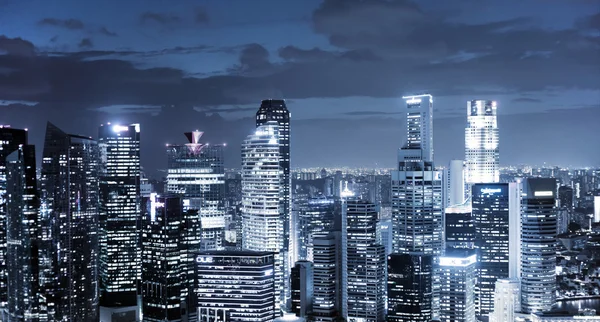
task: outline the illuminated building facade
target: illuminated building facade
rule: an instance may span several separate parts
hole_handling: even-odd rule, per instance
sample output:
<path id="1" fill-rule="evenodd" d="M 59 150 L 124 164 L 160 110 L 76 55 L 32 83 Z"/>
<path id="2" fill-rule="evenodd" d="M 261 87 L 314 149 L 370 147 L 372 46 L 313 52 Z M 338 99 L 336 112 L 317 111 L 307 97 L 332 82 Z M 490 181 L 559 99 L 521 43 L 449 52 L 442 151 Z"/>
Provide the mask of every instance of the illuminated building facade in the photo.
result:
<path id="1" fill-rule="evenodd" d="M 271 252 L 275 254 L 275 281 L 278 307 L 285 307 L 284 257 L 287 253 L 284 249 L 284 220 L 285 202 L 283 185 L 284 181 L 283 171 L 280 164 L 279 126 L 276 122 L 270 122 L 257 128 L 255 133 L 248 136 L 242 145 L 242 248 L 246 250 Z"/>
<path id="2" fill-rule="evenodd" d="M 469 184 L 482 183 L 494 183 L 499 182 L 499 138 L 497 122 L 497 104 L 495 101 L 483 100 L 473 100 L 467 102 L 467 126 L 465 130 L 465 149 L 466 181 Z"/>
<path id="3" fill-rule="evenodd" d="M 468 322 L 476 322 L 475 301 L 475 292 L 473 292 L 476 281 L 476 269 L 477 257 L 473 250 L 459 249 L 447 249 L 445 255 L 440 258 L 439 268 L 440 270 L 440 321 L 445 322 L 461 321 Z"/>
<path id="4" fill-rule="evenodd" d="M 461 205 L 456 205 L 445 209 L 445 243 L 447 248 L 461 248 L 470 249 L 474 248 L 476 232 L 475 223 L 472 213 L 471 201 L 469 200 Z"/>
<path id="5" fill-rule="evenodd" d="M 298 245 L 299 259 L 312 261 L 313 257 L 312 250 L 312 240 L 314 235 L 328 232 L 334 229 L 335 221 L 335 211 L 336 209 L 335 200 L 330 198 L 321 197 L 321 198 L 310 198 L 307 203 L 299 209 L 297 233 L 298 231 Z"/>
<path id="6" fill-rule="evenodd" d="M 376 205 L 368 201 L 357 199 L 348 199 L 346 204 L 347 210 L 347 289 L 348 321 L 370 321 L 377 322 L 384 321 L 385 316 L 386 286 L 386 261 L 385 248 L 380 243 L 380 234 L 378 230 L 378 213 Z"/>
<path id="7" fill-rule="evenodd" d="M 519 192 L 515 183 L 492 183 L 488 184 L 473 184 L 472 189 L 472 213 L 475 223 L 475 245 L 478 257 L 478 282 L 476 287 L 477 295 L 477 316 L 486 318 L 493 308 L 495 284 L 498 279 L 509 278 L 511 267 L 510 249 L 513 244 L 509 237 L 511 228 L 519 222 L 518 198 Z"/>
<path id="8" fill-rule="evenodd" d="M 98 142 L 100 153 L 100 264 L 99 268 L 101 292 L 100 302 L 102 315 L 117 311 L 122 315 L 126 309 L 129 314 L 137 314 L 137 290 L 141 276 L 140 223 L 140 124 L 121 125 L 115 124 L 100 125 Z"/>
<path id="9" fill-rule="evenodd" d="M 555 204 L 557 186 L 555 178 L 526 178 L 523 183 L 523 193 L 521 215 L 521 267 L 522 271 L 521 278 L 521 296 L 522 312 L 529 313 L 549 311 L 555 303 L 556 277 L 556 250 L 557 218 Z"/>
<path id="10" fill-rule="evenodd" d="M 433 160 L 433 99 L 431 95 L 423 95 L 403 97 L 407 104 L 407 141 L 399 151 L 398 158 L 398 170 L 391 171 L 392 233 L 392 253 L 397 254 L 407 254 L 415 257 L 407 261 L 410 263 L 419 263 L 424 255 L 434 255 L 433 266 L 437 261 L 436 256 L 441 256 L 443 248 L 443 183 L 442 172 L 435 170 Z M 422 285 L 415 285 L 422 289 L 433 289 L 424 294 L 430 298 L 432 307 L 429 311 L 437 313 L 439 304 L 438 295 L 440 283 L 436 283 L 435 268 L 431 266 L 423 269 L 432 269 L 429 273 L 430 280 L 420 280 L 432 284 L 428 286 Z M 392 292 L 388 297 L 388 315 L 395 316 L 413 315 L 413 311 L 401 312 L 396 310 L 413 310 L 413 306 L 396 305 L 402 299 L 393 299 L 401 293 Z M 426 311 L 423 316 L 431 314 Z"/>
<path id="11" fill-rule="evenodd" d="M 28 133 L 26 129 L 17 129 L 6 126 L 0 125 L 0 310 L 6 308 L 7 304 L 7 261 L 6 257 L 7 251 L 7 241 L 6 222 L 7 218 L 6 191 L 6 157 L 18 149 L 20 145 L 27 145 Z"/>
<path id="12" fill-rule="evenodd" d="M 521 311 L 520 282 L 518 279 L 499 279 L 496 283 L 494 298 L 494 308 L 492 313 L 490 313 L 489 320 L 491 322 L 515 321 L 515 313 Z"/>
<path id="13" fill-rule="evenodd" d="M 204 132 L 195 131 L 186 133 L 189 143 L 182 145 L 167 145 L 168 169 L 166 192 L 173 194 L 178 194 L 184 197 L 184 203 L 187 209 L 195 209 L 200 217 L 200 226 L 194 228 L 194 232 L 190 236 L 189 244 L 194 245 L 201 245 L 201 250 L 214 250 L 223 249 L 224 236 L 226 225 L 225 192 L 225 186 L 223 160 L 223 145 L 215 145 L 203 144 L 199 142 Z"/>
<path id="14" fill-rule="evenodd" d="M 45 137 L 40 184 L 41 196 L 40 225 L 41 229 L 40 266 L 40 285 L 44 294 L 45 308 L 49 320 L 62 321 L 85 321 L 98 320 L 99 289 L 98 278 L 99 243 L 98 239 L 99 201 L 99 186 L 98 169 L 99 151 L 97 142 L 88 137 L 67 134 L 52 124 L 48 122 Z"/>
<path id="15" fill-rule="evenodd" d="M 341 232 L 337 231 L 333 231 L 325 234 L 315 235 L 313 238 L 312 248 L 313 258 L 313 298 L 312 319 L 317 322 L 325 322 L 334 321 L 342 317 L 342 303 L 343 299 L 342 292 L 344 285 L 343 281 L 342 240 Z"/>
<path id="16" fill-rule="evenodd" d="M 298 261 L 291 271 L 291 285 L 292 289 L 291 293 L 292 311 L 296 316 L 303 317 L 307 317 L 312 308 L 313 294 L 313 263 L 310 261 Z"/>
<path id="17" fill-rule="evenodd" d="M 173 195 L 160 196 L 153 193 L 148 197 L 144 197 L 142 203 L 142 250 L 142 281 L 141 285 L 143 321 L 153 322 L 172 321 L 188 321 L 190 313 L 195 317 L 195 306 L 190 303 L 194 278 L 186 275 L 190 265 L 193 277 L 194 265 L 180 259 L 187 258 L 190 250 L 182 235 L 187 229 L 190 219 L 194 220 L 192 216 L 186 216 L 181 196 Z M 197 214 L 194 210 L 189 211 Z"/>
<path id="18" fill-rule="evenodd" d="M 388 310 L 387 321 L 394 322 L 412 321 L 419 322 L 428 322 L 432 320 L 432 303 L 433 291 L 432 287 L 434 262 L 434 256 L 428 255 L 392 254 L 388 256 L 387 267 L 387 284 Z"/>
<path id="19" fill-rule="evenodd" d="M 38 252 L 39 248 L 38 220 L 39 198 L 37 187 L 36 173 L 35 150 L 33 145 L 20 145 L 17 149 L 7 156 L 4 161 L 6 180 L 6 201 L 7 265 L 8 299 L 6 312 L 8 321 L 39 321 L 40 315 L 39 262 Z"/>
<path id="20" fill-rule="evenodd" d="M 444 177 L 444 208 L 452 207 L 453 206 L 462 204 L 465 200 L 465 191 L 464 168 L 464 164 L 463 160 L 451 160 L 447 168 L 443 171 Z"/>
<path id="21" fill-rule="evenodd" d="M 200 253 L 196 259 L 196 270 L 197 282 L 195 292 L 197 296 L 198 322 L 231 321 L 247 321 L 266 322 L 273 321 L 276 316 L 275 305 L 276 295 L 274 274 L 275 260 L 273 253 L 267 252 L 239 251 L 209 251 Z"/>
<path id="22" fill-rule="evenodd" d="M 275 122 L 278 126 L 278 137 L 277 139 L 279 147 L 279 164 L 282 177 L 280 187 L 281 191 L 281 210 L 283 234 L 283 244 L 280 250 L 283 265 L 281 269 L 283 281 L 283 288 L 280 303 L 282 307 L 285 311 L 290 297 L 289 277 L 291 266 L 290 243 L 293 237 L 290 235 L 291 227 L 290 219 L 292 207 L 291 204 L 291 190 L 290 151 L 290 140 L 291 130 L 290 126 L 291 114 L 288 110 L 284 100 L 279 100 L 269 99 L 261 101 L 261 105 L 256 114 L 256 124 L 257 130 L 263 126 Z"/>

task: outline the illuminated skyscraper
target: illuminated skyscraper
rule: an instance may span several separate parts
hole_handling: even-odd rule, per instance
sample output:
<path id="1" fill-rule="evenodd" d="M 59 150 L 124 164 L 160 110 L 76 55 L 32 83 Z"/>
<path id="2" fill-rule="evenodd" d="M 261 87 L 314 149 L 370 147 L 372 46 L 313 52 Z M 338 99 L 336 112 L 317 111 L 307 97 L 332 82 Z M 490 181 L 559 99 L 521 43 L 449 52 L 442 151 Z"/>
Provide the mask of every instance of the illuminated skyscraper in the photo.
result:
<path id="1" fill-rule="evenodd" d="M 143 321 L 153 322 L 174 321 L 195 321 L 196 309 L 195 300 L 193 295 L 195 263 L 181 260 L 182 258 L 195 257 L 198 251 L 190 248 L 184 236 L 189 227 L 198 225 L 197 210 L 185 210 L 182 197 L 175 195 L 160 196 L 153 193 L 148 197 L 143 197 L 142 208 L 143 225 L 142 232 L 142 281 L 141 285 Z M 197 216 L 191 216 L 185 213 L 190 212 Z M 187 274 L 191 268 L 191 273 Z"/>
<path id="2" fill-rule="evenodd" d="M 428 322 L 432 320 L 432 303 L 433 291 L 432 286 L 433 278 L 434 256 L 428 255 L 392 254 L 388 256 L 387 286 L 388 306 L 388 321 L 393 322 L 415 321 L 416 322 Z"/>
<path id="3" fill-rule="evenodd" d="M 444 171 L 444 208 L 452 207 L 453 206 L 462 204 L 465 200 L 465 187 L 464 172 L 463 170 L 464 166 L 462 160 L 451 160 L 448 167 Z"/>
<path id="4" fill-rule="evenodd" d="M 433 162 L 433 124 L 432 120 L 433 100 L 431 95 L 422 95 L 405 97 L 407 105 L 407 143 L 399 150 L 398 159 L 398 170 L 391 172 L 392 185 L 392 245 L 393 253 L 414 256 L 408 262 L 420 264 L 423 256 L 432 255 L 433 259 L 432 265 L 424 265 L 422 269 L 431 269 L 431 272 L 420 272 L 425 276 L 430 276 L 430 280 L 422 280 L 418 282 L 433 283 L 429 285 L 409 282 L 415 288 L 414 292 L 425 289 L 433 291 L 425 293 L 429 298 L 420 301 L 432 301 L 431 312 L 436 313 L 439 302 L 435 300 L 438 289 L 434 272 L 437 261 L 436 256 L 441 256 L 443 247 L 442 172 L 435 170 Z M 405 317 L 414 315 L 413 307 L 396 304 L 402 299 L 393 296 L 400 296 L 400 292 L 391 292 L 388 296 L 388 315 Z M 396 310 L 409 310 L 404 312 Z"/>
<path id="5" fill-rule="evenodd" d="M 238 251 L 207 251 L 199 254 L 196 260 L 196 272 L 197 280 L 196 293 L 198 297 L 198 322 L 236 321 L 272 322 L 279 313 L 275 309 L 276 294 L 274 276 L 275 262 L 273 254 L 268 252 Z"/>
<path id="6" fill-rule="evenodd" d="M 26 145 L 27 141 L 28 133 L 26 129 L 16 129 L 6 126 L 0 125 L 0 310 L 6 308 L 7 302 L 7 269 L 6 265 L 7 261 L 6 256 L 7 250 L 6 219 L 7 221 L 6 208 L 6 167 L 5 163 L 6 157 L 15 151 L 18 150 L 20 145 Z"/>
<path id="7" fill-rule="evenodd" d="M 255 133 L 248 136 L 242 144 L 242 246 L 244 250 L 273 252 L 275 256 L 275 287 L 278 307 L 285 307 L 284 257 L 286 253 L 284 249 L 285 245 L 284 241 L 285 199 L 283 195 L 285 191 L 283 187 L 285 180 L 280 161 L 279 126 L 276 122 L 269 122 L 264 125 L 258 127 Z"/>
<path id="8" fill-rule="evenodd" d="M 343 290 L 344 286 L 343 279 L 343 264 L 341 232 L 337 231 L 332 231 L 327 234 L 315 235 L 312 244 L 313 262 L 314 266 L 313 275 L 313 299 L 312 320 L 319 322 L 327 322 L 334 321 L 342 317 L 342 312 Z"/>
<path id="9" fill-rule="evenodd" d="M 20 145 L 17 150 L 13 152 L 5 158 L 6 187 L 7 233 L 7 268 L 8 294 L 7 321 L 39 321 L 40 316 L 39 261 L 38 253 L 39 247 L 38 219 L 39 199 L 37 187 L 36 173 L 35 150 L 33 145 Z"/>
<path id="10" fill-rule="evenodd" d="M 288 307 L 290 298 L 290 281 L 289 276 L 291 268 L 291 263 L 290 246 L 291 238 L 290 234 L 291 228 L 290 220 L 292 207 L 291 200 L 290 143 L 291 131 L 290 124 L 291 114 L 288 110 L 284 100 L 277 100 L 269 99 L 262 101 L 259 109 L 256 113 L 256 125 L 257 129 L 264 125 L 275 121 L 278 126 L 279 162 L 282 179 L 280 189 L 282 190 L 281 199 L 282 197 L 281 207 L 283 235 L 283 244 L 281 248 L 282 266 L 283 280 L 284 286 L 281 303 L 282 307 Z"/>
<path id="11" fill-rule="evenodd" d="M 311 245 L 312 246 L 313 235 L 325 233 L 334 230 L 336 205 L 334 199 L 322 197 L 309 199 L 307 203 L 301 207 L 299 211 L 298 226 L 297 228 L 299 237 L 298 240 L 299 259 L 312 261 L 313 257 Z"/>
<path id="12" fill-rule="evenodd" d="M 555 206 L 556 190 L 556 179 L 544 178 L 528 178 L 523 181 L 523 193 L 521 213 L 521 267 L 522 271 L 521 280 L 521 296 L 522 312 L 527 313 L 549 311 L 555 303 L 556 277 L 556 250 L 557 218 Z"/>
<path id="13" fill-rule="evenodd" d="M 300 317 L 307 317 L 312 308 L 313 294 L 313 263 L 309 261 L 297 261 L 291 272 L 291 283 L 292 291 L 291 297 L 292 305 L 291 305 L 293 313 Z"/>
<path id="14" fill-rule="evenodd" d="M 45 297 L 45 304 L 49 320 L 62 321 L 89 321 L 98 319 L 99 288 L 98 281 L 98 263 L 99 247 L 98 243 L 99 193 L 98 167 L 99 153 L 97 142 L 88 137 L 67 134 L 49 122 L 47 127 L 43 154 L 41 180 L 41 198 L 42 206 L 40 212 L 41 244 L 40 250 L 41 264 L 40 284 Z"/>
<path id="15" fill-rule="evenodd" d="M 138 314 L 137 305 L 137 296 L 138 284 L 141 277 L 140 223 L 140 128 L 139 124 L 124 125 L 112 124 L 100 125 L 98 142 L 101 156 L 100 177 L 100 265 L 99 269 L 101 292 L 100 302 L 102 315 L 106 314 L 110 316 L 114 312 L 121 314 Z M 102 319 L 110 321 L 108 317 Z"/>
<path id="16" fill-rule="evenodd" d="M 497 121 L 497 105 L 496 101 L 480 100 L 467 101 L 467 126 L 465 130 L 465 147 L 466 181 L 469 184 L 482 183 L 494 183 L 499 182 L 499 139 Z"/>
<path id="17" fill-rule="evenodd" d="M 496 283 L 494 298 L 494 310 L 490 313 L 489 320 L 491 322 L 496 322 L 515 321 L 515 313 L 521 311 L 520 282 L 518 279 L 498 279 Z"/>
<path id="18" fill-rule="evenodd" d="M 169 193 L 178 194 L 184 197 L 184 204 L 187 209 L 195 209 L 200 217 L 200 226 L 194 228 L 194 232 L 190 234 L 189 244 L 199 245 L 201 240 L 201 250 L 208 250 L 223 249 L 223 241 L 226 224 L 224 167 L 223 166 L 223 145 L 212 145 L 200 143 L 203 132 L 196 131 L 185 133 L 190 143 L 182 145 L 167 145 L 168 164 L 167 185 L 165 190 Z"/>
<path id="19" fill-rule="evenodd" d="M 475 223 L 472 213 L 471 200 L 467 200 L 464 204 L 446 208 L 445 213 L 445 243 L 447 248 L 463 248 L 470 249 L 474 248 L 476 232 Z"/>
<path id="20" fill-rule="evenodd" d="M 473 184 L 472 189 L 472 213 L 475 224 L 475 245 L 478 256 L 478 282 L 476 287 L 477 293 L 477 313 L 479 318 L 485 318 L 492 311 L 494 303 L 494 288 L 497 280 L 509 278 L 511 269 L 511 256 L 510 251 L 517 239 L 511 240 L 511 230 L 519 221 L 519 191 L 516 183 L 491 183 L 489 184 Z M 519 253 L 515 247 L 514 252 Z"/>
<path id="21" fill-rule="evenodd" d="M 472 322 L 476 322 L 475 307 L 475 296 L 474 289 L 476 281 L 476 267 L 477 257 L 473 250 L 463 249 L 447 249 L 445 255 L 440 258 L 440 282 L 441 286 L 440 297 L 440 321 L 445 322 L 452 322 L 457 321 Z"/>
<path id="22" fill-rule="evenodd" d="M 347 204 L 347 288 L 348 321 L 368 321 L 377 322 L 384 321 L 385 316 L 386 286 L 386 259 L 385 248 L 380 243 L 380 237 L 378 229 L 378 212 L 375 204 L 360 199 L 348 199 Z"/>

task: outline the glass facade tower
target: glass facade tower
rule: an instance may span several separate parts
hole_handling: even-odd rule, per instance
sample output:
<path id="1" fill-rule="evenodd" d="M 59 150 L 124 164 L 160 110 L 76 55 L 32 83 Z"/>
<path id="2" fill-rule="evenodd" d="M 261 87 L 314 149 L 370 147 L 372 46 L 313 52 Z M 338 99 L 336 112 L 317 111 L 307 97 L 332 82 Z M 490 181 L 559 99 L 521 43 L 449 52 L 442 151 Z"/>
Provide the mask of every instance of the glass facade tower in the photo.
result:
<path id="1" fill-rule="evenodd" d="M 497 104 L 495 101 L 483 100 L 472 100 L 467 103 L 467 126 L 465 130 L 465 147 L 466 181 L 468 184 L 481 183 L 494 183 L 499 182 L 499 139 L 497 121 Z"/>
<path id="2" fill-rule="evenodd" d="M 6 182 L 6 206 L 7 214 L 6 218 L 7 248 L 7 287 L 8 292 L 7 321 L 39 321 L 40 315 L 39 264 L 39 247 L 38 220 L 39 198 L 37 187 L 35 153 L 34 145 L 20 145 L 17 150 L 13 152 L 5 158 Z"/>
<path id="3" fill-rule="evenodd" d="M 99 247 L 98 243 L 99 193 L 98 168 L 99 152 L 97 142 L 88 137 L 67 134 L 52 124 L 48 122 L 44 146 L 41 179 L 41 200 L 42 204 L 40 212 L 41 238 L 40 285 L 44 294 L 46 311 L 49 320 L 62 321 L 84 321 L 97 320 L 99 299 L 98 268 Z"/>
<path id="4" fill-rule="evenodd" d="M 137 297 L 139 281 L 141 277 L 140 223 L 140 128 L 139 124 L 122 125 L 110 123 L 99 127 L 100 169 L 100 264 L 101 306 L 109 308 L 120 308 L 137 306 Z"/>

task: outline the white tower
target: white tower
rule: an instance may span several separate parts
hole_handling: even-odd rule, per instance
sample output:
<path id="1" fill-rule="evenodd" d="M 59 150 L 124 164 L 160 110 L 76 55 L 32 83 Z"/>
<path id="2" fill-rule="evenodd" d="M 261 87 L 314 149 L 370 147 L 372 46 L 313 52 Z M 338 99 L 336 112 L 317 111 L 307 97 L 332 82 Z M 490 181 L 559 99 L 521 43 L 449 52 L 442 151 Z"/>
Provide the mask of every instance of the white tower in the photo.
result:
<path id="1" fill-rule="evenodd" d="M 499 182 L 499 139 L 497 121 L 497 104 L 495 101 L 483 100 L 472 100 L 467 103 L 467 126 L 465 130 L 465 151 L 466 173 L 466 181 L 468 184 L 481 183 L 494 183 Z"/>

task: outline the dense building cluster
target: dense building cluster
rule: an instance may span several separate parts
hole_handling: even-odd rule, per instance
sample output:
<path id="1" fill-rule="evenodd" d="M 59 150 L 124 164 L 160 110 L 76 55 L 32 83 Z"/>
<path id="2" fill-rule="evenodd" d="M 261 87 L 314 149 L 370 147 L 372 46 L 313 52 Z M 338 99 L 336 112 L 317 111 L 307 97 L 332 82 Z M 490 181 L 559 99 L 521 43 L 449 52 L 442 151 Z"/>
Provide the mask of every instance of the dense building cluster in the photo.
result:
<path id="1" fill-rule="evenodd" d="M 183 321 L 190 322 L 247 321 L 337 321 L 360 322 L 403 321 L 531 321 L 600 320 L 591 306 L 574 311 L 566 305 L 572 300 L 600 296 L 600 170 L 520 167 L 500 168 L 496 101 L 476 100 L 467 102 L 467 126 L 465 130 L 465 160 L 453 160 L 445 167 L 435 166 L 433 147 L 433 97 L 429 94 L 406 96 L 406 143 L 398 150 L 396 167 L 390 170 L 342 169 L 291 169 L 291 116 L 283 100 L 264 100 L 256 113 L 256 130 L 241 143 L 241 170 L 225 170 L 223 152 L 226 146 L 202 143 L 203 131 L 185 132 L 186 143 L 165 146 L 166 178 L 149 181 L 140 164 L 140 142 L 143 132 L 139 124 L 101 124 L 97 139 L 69 134 L 48 122 L 39 172 L 34 147 L 28 143 L 28 130 L 0 126 L 0 320 L 5 321 Z"/>

